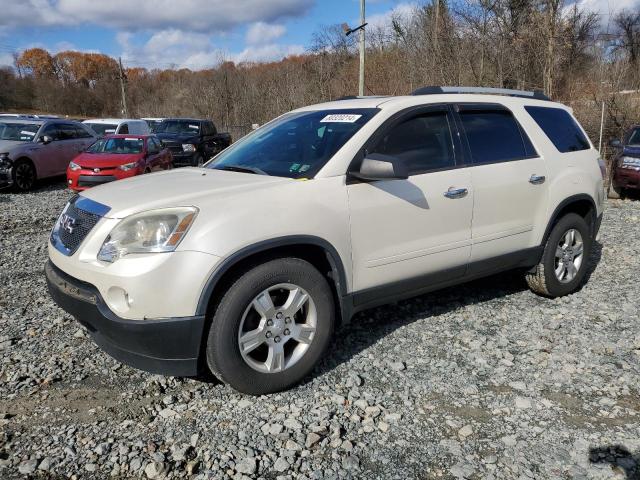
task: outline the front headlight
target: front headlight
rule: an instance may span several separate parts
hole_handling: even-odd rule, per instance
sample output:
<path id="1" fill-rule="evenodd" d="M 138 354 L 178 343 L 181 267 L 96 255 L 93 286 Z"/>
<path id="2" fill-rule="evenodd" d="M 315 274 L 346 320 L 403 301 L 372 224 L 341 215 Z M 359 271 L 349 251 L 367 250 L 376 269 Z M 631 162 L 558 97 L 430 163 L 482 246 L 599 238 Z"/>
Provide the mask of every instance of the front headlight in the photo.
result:
<path id="1" fill-rule="evenodd" d="M 125 171 L 127 171 L 136 168 L 138 164 L 137 162 L 133 162 L 118 166 L 118 169 Z"/>
<path id="2" fill-rule="evenodd" d="M 107 262 L 114 262 L 118 259 L 128 254 L 169 252 L 174 251 L 184 237 L 198 213 L 198 209 L 194 207 L 175 207 L 144 212 L 130 216 L 121 221 L 111 232 L 105 240 L 98 254 L 98 259 Z"/>
<path id="3" fill-rule="evenodd" d="M 81 166 L 72 161 L 71 161 L 69 165 L 70 170 L 72 171 L 76 171 L 81 169 Z"/>
<path id="4" fill-rule="evenodd" d="M 183 151 L 186 152 L 195 152 L 196 150 L 196 146 L 192 144 L 182 144 Z"/>
<path id="5" fill-rule="evenodd" d="M 640 158 L 630 157 L 626 156 L 622 157 L 622 167 L 625 168 L 636 168 L 640 167 Z"/>

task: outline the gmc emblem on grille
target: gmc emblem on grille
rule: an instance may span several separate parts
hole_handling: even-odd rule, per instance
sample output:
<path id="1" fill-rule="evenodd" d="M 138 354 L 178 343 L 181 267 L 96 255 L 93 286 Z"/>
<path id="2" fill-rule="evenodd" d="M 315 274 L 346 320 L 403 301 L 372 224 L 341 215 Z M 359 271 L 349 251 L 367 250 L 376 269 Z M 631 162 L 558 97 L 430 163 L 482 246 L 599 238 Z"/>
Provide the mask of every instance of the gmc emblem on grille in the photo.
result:
<path id="1" fill-rule="evenodd" d="M 64 213 L 61 217 L 60 223 L 60 227 L 70 234 L 72 234 L 75 228 L 76 220 L 76 219 Z"/>

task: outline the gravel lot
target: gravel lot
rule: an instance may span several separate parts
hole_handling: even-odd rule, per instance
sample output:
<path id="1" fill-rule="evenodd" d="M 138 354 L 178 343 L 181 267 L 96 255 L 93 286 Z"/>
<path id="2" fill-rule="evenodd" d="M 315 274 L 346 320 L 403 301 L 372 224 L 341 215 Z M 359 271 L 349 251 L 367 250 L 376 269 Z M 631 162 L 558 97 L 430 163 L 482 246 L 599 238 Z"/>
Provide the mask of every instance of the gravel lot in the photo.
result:
<path id="1" fill-rule="evenodd" d="M 179 478 L 263 478 L 267 479 L 382 478 L 640 478 L 640 335 L 638 309 L 640 294 L 640 201 L 610 201 L 598 244 L 591 259 L 589 283 L 578 293 L 555 301 L 530 294 L 519 274 L 502 275 L 362 313 L 338 332 L 331 354 L 306 383 L 291 391 L 257 398 L 242 395 L 219 383 L 151 375 L 121 365 L 96 348 L 77 323 L 49 300 L 42 272 L 49 230 L 69 195 L 62 183 L 49 183 L 30 195 L 0 194 L 0 479 L 10 479 L 30 475 L 45 478 Z"/>

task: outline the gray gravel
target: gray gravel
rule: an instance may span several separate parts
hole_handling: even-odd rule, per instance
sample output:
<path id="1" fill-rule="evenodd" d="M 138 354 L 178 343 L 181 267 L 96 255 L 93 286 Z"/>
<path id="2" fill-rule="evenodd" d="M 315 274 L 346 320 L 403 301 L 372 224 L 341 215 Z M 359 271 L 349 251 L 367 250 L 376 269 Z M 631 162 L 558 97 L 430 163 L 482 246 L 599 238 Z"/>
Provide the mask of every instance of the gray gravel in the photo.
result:
<path id="1" fill-rule="evenodd" d="M 0 478 L 42 477 L 57 478 L 261 478 L 269 479 L 394 478 L 638 478 L 640 455 L 640 332 L 638 318 L 640 255 L 640 201 L 612 201 L 607 208 L 599 245 L 592 258 L 590 282 L 576 295 L 552 301 L 529 293 L 520 274 L 507 274 L 361 313 L 338 333 L 330 355 L 304 384 L 288 392 L 256 398 L 244 396 L 217 382 L 155 376 L 121 365 L 96 348 L 77 323 L 53 304 L 46 292 L 42 271 L 49 229 L 69 195 L 62 184 L 51 183 L 28 195 L 0 194 Z"/>

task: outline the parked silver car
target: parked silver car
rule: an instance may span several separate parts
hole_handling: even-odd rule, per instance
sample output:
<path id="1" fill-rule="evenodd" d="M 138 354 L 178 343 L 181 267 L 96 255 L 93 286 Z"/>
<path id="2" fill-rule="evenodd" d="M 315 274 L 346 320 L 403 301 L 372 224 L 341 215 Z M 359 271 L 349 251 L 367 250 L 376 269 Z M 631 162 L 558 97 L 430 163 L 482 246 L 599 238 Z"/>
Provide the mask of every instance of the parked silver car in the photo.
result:
<path id="1" fill-rule="evenodd" d="M 22 191 L 30 190 L 38 179 L 65 174 L 69 162 L 96 141 L 96 134 L 81 123 L 67 120 L 45 119 L 26 119 L 0 118 L 0 188 L 12 186 L 17 190 Z"/>

